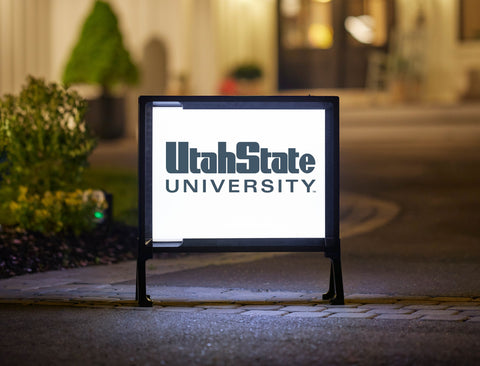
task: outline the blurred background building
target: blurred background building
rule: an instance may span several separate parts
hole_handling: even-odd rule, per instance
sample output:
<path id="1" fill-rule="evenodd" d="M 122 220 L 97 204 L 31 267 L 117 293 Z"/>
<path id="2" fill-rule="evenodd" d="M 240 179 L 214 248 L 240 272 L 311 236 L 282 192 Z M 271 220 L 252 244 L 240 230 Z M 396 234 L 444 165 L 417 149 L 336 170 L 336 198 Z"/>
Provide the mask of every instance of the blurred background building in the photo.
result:
<path id="1" fill-rule="evenodd" d="M 467 98 L 480 98 L 480 1 L 476 0 L 108 0 L 118 18 L 124 42 L 140 70 L 140 84 L 126 89 L 128 122 L 125 134 L 134 137 L 136 129 L 137 96 L 141 94 L 309 94 L 331 94 L 331 89 L 338 93 L 352 91 L 377 96 L 381 101 L 455 103 Z M 0 94 L 18 92 L 29 74 L 59 82 L 71 51 L 78 39 L 83 22 L 93 7 L 94 0 L 0 0 Z M 243 65 L 253 65 L 262 72 L 254 84 L 243 89 L 238 85 L 229 89 L 228 81 L 235 69 Z M 95 86 L 79 86 L 82 93 L 89 98 L 100 92 Z"/>

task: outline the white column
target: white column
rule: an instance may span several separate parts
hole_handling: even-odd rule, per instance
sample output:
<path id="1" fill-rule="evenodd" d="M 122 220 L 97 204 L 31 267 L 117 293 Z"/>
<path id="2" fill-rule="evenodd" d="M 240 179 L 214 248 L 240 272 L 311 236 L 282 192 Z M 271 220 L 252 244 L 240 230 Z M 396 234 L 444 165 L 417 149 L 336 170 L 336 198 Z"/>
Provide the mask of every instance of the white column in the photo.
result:
<path id="1" fill-rule="evenodd" d="M 407 42 L 419 42 L 416 38 L 411 36 L 415 33 L 416 20 L 421 10 L 425 16 L 424 28 L 422 32 L 424 39 L 420 57 L 423 64 L 419 98 L 423 101 L 438 103 L 452 103 L 457 101 L 460 95 L 458 81 L 458 69 L 455 57 L 456 50 L 457 22 L 457 2 L 450 0 L 426 0 L 422 1 L 396 0 L 397 31 L 399 38 L 410 40 Z"/>
<path id="2" fill-rule="evenodd" d="M 13 91 L 14 78 L 13 71 L 13 39 L 12 35 L 13 31 L 13 2 L 10 0 L 0 0 L 0 94 L 8 93 Z"/>
<path id="3" fill-rule="evenodd" d="M 27 46 L 26 44 L 28 40 L 25 30 L 25 9 L 26 7 L 25 0 L 16 0 L 13 5 L 13 31 L 12 35 L 14 47 L 13 48 L 13 73 L 14 77 L 13 84 L 14 91 L 18 91 L 23 83 L 22 76 L 27 74 L 25 66 L 26 62 L 26 50 Z"/>
<path id="4" fill-rule="evenodd" d="M 219 82 L 219 73 L 217 65 L 217 53 L 214 30 L 214 21 L 211 0 L 197 0 L 193 2 L 192 14 L 191 39 L 191 59 L 190 63 L 191 67 L 191 72 L 190 85 L 192 94 L 216 94 Z"/>
<path id="5" fill-rule="evenodd" d="M 0 0 L 0 94 L 9 93 L 18 93 L 25 83 L 27 75 L 50 78 L 50 0 Z"/>
<path id="6" fill-rule="evenodd" d="M 429 0 L 427 3 L 428 21 L 427 40 L 428 44 L 426 62 L 427 73 L 424 87 L 425 91 L 425 100 L 434 102 L 451 103 L 458 101 L 459 96 L 458 75 L 459 71 L 455 64 L 456 37 L 457 33 L 455 16 L 458 14 L 455 10 L 456 3 L 450 0 Z"/>

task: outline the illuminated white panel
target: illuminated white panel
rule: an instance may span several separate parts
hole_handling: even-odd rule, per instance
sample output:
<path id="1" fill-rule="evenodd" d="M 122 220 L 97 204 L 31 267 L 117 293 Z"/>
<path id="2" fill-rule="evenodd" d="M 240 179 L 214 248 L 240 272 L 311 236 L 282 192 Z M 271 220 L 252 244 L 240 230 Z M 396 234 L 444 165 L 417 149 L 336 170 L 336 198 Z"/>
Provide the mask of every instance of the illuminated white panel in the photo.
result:
<path id="1" fill-rule="evenodd" d="M 246 110 L 218 109 L 212 110 L 154 107 L 152 122 L 152 232 L 153 242 L 170 242 L 185 239 L 246 238 L 325 238 L 325 111 L 309 109 L 304 110 L 252 109 Z M 179 150 L 178 142 L 188 142 L 188 173 L 168 173 L 166 161 L 167 142 L 175 143 L 177 155 Z M 221 173 L 218 168 L 220 160 L 219 143 L 225 143 L 227 153 L 237 154 L 237 146 L 244 146 L 247 157 L 240 155 L 235 157 L 236 168 L 240 164 L 249 172 Z M 214 169 L 210 163 L 213 155 L 218 155 Z M 254 152 L 255 142 L 264 152 L 264 159 L 260 151 Z M 255 160 L 259 163 L 259 173 L 250 172 L 255 167 Z"/>

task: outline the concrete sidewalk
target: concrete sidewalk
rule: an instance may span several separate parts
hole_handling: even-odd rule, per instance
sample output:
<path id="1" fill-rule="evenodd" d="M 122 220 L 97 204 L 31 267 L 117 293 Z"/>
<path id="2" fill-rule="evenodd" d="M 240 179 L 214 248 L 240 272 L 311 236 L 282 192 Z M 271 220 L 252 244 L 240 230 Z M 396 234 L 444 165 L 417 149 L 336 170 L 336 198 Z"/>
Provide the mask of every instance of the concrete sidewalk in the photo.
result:
<path id="1" fill-rule="evenodd" d="M 347 294 L 345 306 L 333 306 L 322 300 L 322 293 L 311 292 L 275 291 L 262 292 L 246 289 L 182 286 L 152 286 L 147 289 L 154 302 L 153 308 L 136 308 L 134 279 L 135 269 L 135 262 L 131 261 L 113 265 L 91 267 L 26 275 L 0 281 L 0 304 L 63 306 L 71 307 L 112 308 L 152 311 L 189 313 L 194 312 L 216 313 L 237 315 L 372 319 L 458 321 L 463 322 L 480 322 L 480 298 L 464 297 L 396 296 L 382 294 Z M 214 254 L 191 255 L 172 259 L 154 259 L 148 262 L 150 270 L 148 275 L 163 274 L 215 265 L 233 264 L 264 259 L 269 256 L 288 255 L 288 253 L 222 253 Z"/>

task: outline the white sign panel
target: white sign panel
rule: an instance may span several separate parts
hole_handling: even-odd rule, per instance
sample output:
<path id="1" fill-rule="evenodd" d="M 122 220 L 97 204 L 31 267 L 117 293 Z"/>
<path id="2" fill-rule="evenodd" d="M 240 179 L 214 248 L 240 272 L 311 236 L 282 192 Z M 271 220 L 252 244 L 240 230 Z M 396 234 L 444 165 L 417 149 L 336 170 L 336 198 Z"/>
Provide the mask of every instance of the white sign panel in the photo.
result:
<path id="1" fill-rule="evenodd" d="M 325 238 L 325 111 L 316 109 L 184 109 L 180 107 L 153 107 L 152 130 L 152 236 L 153 242 L 180 242 L 184 239 L 271 238 Z"/>

